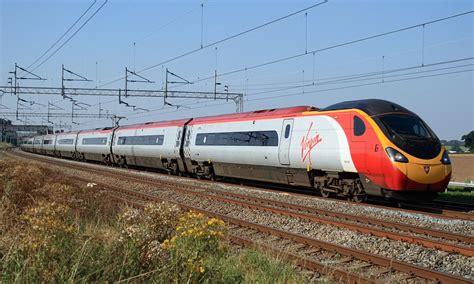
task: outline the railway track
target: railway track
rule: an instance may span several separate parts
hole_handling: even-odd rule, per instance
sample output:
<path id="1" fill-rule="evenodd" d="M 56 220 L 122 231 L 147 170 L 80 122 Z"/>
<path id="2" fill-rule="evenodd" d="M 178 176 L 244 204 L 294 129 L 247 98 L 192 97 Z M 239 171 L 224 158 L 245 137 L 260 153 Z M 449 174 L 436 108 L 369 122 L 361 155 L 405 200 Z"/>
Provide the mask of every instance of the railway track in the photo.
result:
<path id="1" fill-rule="evenodd" d="M 288 260 L 305 269 L 318 272 L 326 275 L 330 275 L 337 280 L 349 283 L 381 283 L 372 277 L 368 277 L 340 268 L 335 265 L 329 265 L 322 262 L 301 254 L 290 253 L 288 249 L 277 249 L 273 246 L 255 240 L 255 233 L 260 232 L 254 230 L 252 239 L 248 238 L 250 229 L 244 234 L 238 231 L 239 228 L 249 229 L 251 226 L 238 220 L 194 207 L 176 203 L 168 200 L 159 198 L 155 196 L 135 192 L 122 188 L 105 185 L 98 185 L 102 188 L 113 192 L 108 194 L 115 200 L 136 208 L 143 209 L 146 202 L 161 202 L 166 201 L 177 205 L 184 210 L 191 210 L 205 214 L 209 217 L 216 217 L 228 222 L 226 224 L 240 224 L 229 227 L 229 232 L 225 235 L 226 240 L 238 245 L 263 251 L 271 254 L 276 257 L 283 257 Z M 247 235 L 247 238 L 242 236 Z M 300 245 L 299 249 L 303 248 Z M 83 181 L 87 181 L 85 178 Z M 289 243 L 284 244 L 288 245 Z"/>
<path id="2" fill-rule="evenodd" d="M 194 195 L 226 203 L 232 203 L 244 207 L 278 214 L 294 218 L 298 218 L 310 221 L 343 228 L 362 233 L 424 246 L 428 248 L 432 248 L 457 253 L 468 256 L 474 256 L 474 249 L 471 247 L 474 243 L 474 239 L 469 236 L 421 227 L 360 216 L 341 213 L 304 206 L 292 203 L 260 198 L 251 196 L 194 185 L 191 186 L 176 182 L 159 180 L 150 177 L 142 176 L 138 176 L 133 173 L 118 173 L 110 169 L 100 170 L 89 168 L 88 170 L 100 175 L 105 175 L 112 178 L 119 179 L 126 177 L 128 179 L 138 183 L 145 183 L 153 187 L 157 187 L 175 191 L 190 195 Z M 60 160 L 53 162 L 61 166 L 71 167 L 80 170 L 84 170 L 83 165 L 66 164 Z"/>
<path id="3" fill-rule="evenodd" d="M 336 279 L 353 283 L 372 283 L 401 282 L 410 280 L 416 283 L 430 281 L 445 283 L 471 283 L 469 280 L 459 277 L 398 261 L 381 256 L 332 244 L 307 237 L 255 223 L 234 218 L 221 214 L 165 199 L 152 195 L 120 187 L 104 184 L 96 184 L 117 194 L 112 197 L 123 202 L 140 207 L 144 204 L 132 201 L 137 199 L 147 202 L 169 202 L 177 205 L 184 210 L 192 210 L 206 215 L 206 216 L 218 218 L 231 225 L 230 230 L 229 240 L 236 243 L 269 251 L 277 255 L 281 255 L 300 264 L 305 268 L 315 270 L 326 274 L 333 275 Z M 288 247 L 297 247 L 298 253 L 287 253 Z M 313 258 L 319 258 L 325 261 L 317 261 Z M 247 238 L 239 236 L 247 234 Z M 270 242 L 266 241 L 270 236 Z M 274 249 L 275 246 L 282 249 Z M 280 245 L 275 244 L 280 241 Z M 237 230 L 239 235 L 235 234 Z"/>
<path id="4" fill-rule="evenodd" d="M 381 198 L 369 197 L 366 203 L 362 203 L 366 206 L 371 206 L 374 208 L 380 208 L 387 209 L 392 208 L 399 211 L 402 210 L 409 213 L 420 213 L 435 217 L 440 217 L 448 219 L 464 219 L 474 221 L 474 214 L 469 213 L 474 211 L 474 205 L 470 204 L 435 200 L 431 202 L 398 201 L 391 201 Z M 240 181 L 241 186 L 244 186 L 250 188 L 256 188 L 260 190 L 284 192 L 288 192 L 294 195 L 311 196 L 312 198 L 325 199 L 311 189 L 284 186 L 276 184 L 272 185 L 266 185 L 262 183 L 253 181 Z M 354 202 L 344 199 L 335 197 L 335 198 L 330 199 L 349 204 L 354 204 Z"/>
<path id="5" fill-rule="evenodd" d="M 432 217 L 450 219 L 460 219 L 474 221 L 474 205 L 460 203 L 440 201 L 436 200 L 430 203 L 426 202 L 412 202 L 400 201 L 394 202 L 378 198 L 369 198 L 368 203 L 362 203 L 362 205 L 378 209 L 398 211 L 409 213 L 423 214 Z M 332 198 L 330 199 L 324 198 L 316 194 L 313 190 L 303 189 L 295 187 L 291 188 L 279 185 L 266 185 L 256 182 L 241 181 L 239 186 L 251 189 L 256 189 L 261 191 L 274 192 L 284 192 L 292 195 L 308 197 L 325 200 L 334 200 L 341 203 L 348 204 L 358 204 L 344 199 Z M 208 182 L 204 180 L 200 180 L 200 182 Z"/>
<path id="6" fill-rule="evenodd" d="M 283 202 L 276 201 L 265 199 L 207 188 L 194 186 L 188 186 L 173 182 L 158 181 L 154 179 L 125 174 L 126 178 L 137 183 L 145 183 L 153 187 L 174 191 L 190 195 L 194 195 L 226 203 L 231 203 L 243 207 L 282 215 L 286 216 L 343 228 L 363 233 L 405 242 L 422 245 L 428 248 L 432 248 L 457 253 L 468 256 L 474 256 L 474 249 L 470 247 L 451 243 L 444 242 L 444 240 L 449 240 L 470 245 L 474 244 L 473 238 L 467 236 L 424 228 L 391 222 L 377 220 L 369 218 L 334 212 Z M 114 178 L 123 178 L 124 175 L 111 172 L 99 173 Z M 415 236 L 411 236 L 406 232 L 442 239 L 440 240 L 433 240 L 423 237 Z M 384 230 L 395 228 L 405 233 Z"/>
<path id="7" fill-rule="evenodd" d="M 86 170 L 92 173 L 117 179 L 126 179 L 138 183 L 145 183 L 151 186 L 191 195 L 197 195 L 203 198 L 207 198 L 222 202 L 231 203 L 256 210 L 260 210 L 335 226 L 360 232 L 407 242 L 458 253 L 469 256 L 474 256 L 472 248 L 458 244 L 462 243 L 472 245 L 473 241 L 471 237 L 396 223 L 388 223 L 373 219 L 310 208 L 293 204 L 263 199 L 196 186 L 191 187 L 175 182 L 166 182 L 143 176 L 137 176 L 133 173 L 118 173 L 110 169 L 101 170 L 89 168 L 85 165 L 77 165 L 59 160 L 27 154 L 14 153 L 17 155 L 42 161 L 49 160 L 47 162 L 84 171 Z M 323 244 L 319 241 L 287 232 L 282 232 L 275 229 L 254 223 L 251 223 L 201 209 L 181 204 L 177 204 L 186 209 L 190 209 L 204 213 L 210 216 L 218 217 L 231 224 L 257 231 L 302 244 L 313 246 L 324 250 L 329 246 L 331 251 L 359 261 L 368 261 L 380 264 L 387 263 L 387 258 L 360 251 L 355 252 L 350 249 L 332 244 Z M 451 275 L 396 261 L 389 259 L 393 266 L 387 266 L 400 272 L 408 273 L 407 280 L 411 277 L 419 277 L 439 281 L 466 283 L 464 278 L 455 277 L 448 280 Z M 163 200 L 147 193 L 134 191 L 98 183 L 100 186 L 128 195 L 127 200 L 131 195 L 152 201 Z M 458 243 L 450 243 L 439 240 L 432 240 L 417 236 L 413 236 L 383 230 L 375 227 L 393 228 L 410 233 L 420 234 Z M 350 276 L 346 273 L 345 279 L 357 279 L 357 275 Z M 361 277 L 365 282 L 374 279 Z M 97 183 L 92 179 L 85 179 L 84 181 Z M 367 264 L 362 266 L 369 268 L 374 265 Z M 298 263 L 305 260 L 294 258 Z M 240 241 L 249 244 L 247 239 Z M 349 262 L 353 260 L 344 260 L 344 264 Z"/>
<path id="8" fill-rule="evenodd" d="M 433 201 L 432 203 L 422 202 L 412 202 L 400 201 L 396 203 L 381 199 L 369 199 L 369 203 L 363 203 L 364 206 L 368 206 L 377 209 L 391 210 L 401 212 L 421 214 L 435 218 L 456 219 L 474 221 L 474 205 L 451 202 L 439 201 Z M 315 192 L 307 189 L 293 188 L 286 187 L 282 185 L 272 184 L 263 184 L 258 182 L 241 180 L 237 182 L 241 188 L 256 189 L 260 191 L 273 192 L 284 192 L 291 195 L 309 197 L 317 199 L 329 200 L 314 194 Z M 180 176 L 181 179 L 192 181 L 196 183 L 207 184 L 218 183 L 235 185 L 235 183 L 227 181 L 218 181 L 198 180 L 194 178 L 184 176 Z M 25 155 L 28 157 L 43 157 L 38 155 L 19 151 L 13 151 L 18 155 Z M 354 202 L 341 199 L 328 199 L 347 204 L 355 204 Z M 166 174 L 148 169 L 146 171 L 167 176 Z M 134 172 L 142 172 L 142 169 L 136 169 L 130 168 L 129 171 Z M 104 169 L 110 170 L 111 168 L 103 165 Z M 56 160 L 56 158 L 48 157 Z"/>

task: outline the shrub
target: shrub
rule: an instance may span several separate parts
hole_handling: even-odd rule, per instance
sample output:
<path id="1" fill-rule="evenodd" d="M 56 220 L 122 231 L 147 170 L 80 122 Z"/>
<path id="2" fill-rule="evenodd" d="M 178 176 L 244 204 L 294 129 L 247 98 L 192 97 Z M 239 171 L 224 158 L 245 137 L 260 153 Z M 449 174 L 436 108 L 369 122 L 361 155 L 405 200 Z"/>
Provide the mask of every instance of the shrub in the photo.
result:
<path id="1" fill-rule="evenodd" d="M 67 178 L 60 173 L 25 163 L 3 160 L 0 164 L 0 267 L 3 282 L 107 282 L 123 280 L 137 282 L 183 282 L 192 283 L 205 282 L 230 283 L 253 282 L 266 283 L 301 282 L 294 267 L 279 260 L 251 251 L 231 252 L 223 240 L 227 230 L 224 222 L 215 218 L 208 218 L 197 212 L 181 212 L 177 206 L 166 203 L 150 203 L 142 210 L 126 207 L 120 208 L 106 196 L 106 192 L 98 187 L 87 187 Z"/>

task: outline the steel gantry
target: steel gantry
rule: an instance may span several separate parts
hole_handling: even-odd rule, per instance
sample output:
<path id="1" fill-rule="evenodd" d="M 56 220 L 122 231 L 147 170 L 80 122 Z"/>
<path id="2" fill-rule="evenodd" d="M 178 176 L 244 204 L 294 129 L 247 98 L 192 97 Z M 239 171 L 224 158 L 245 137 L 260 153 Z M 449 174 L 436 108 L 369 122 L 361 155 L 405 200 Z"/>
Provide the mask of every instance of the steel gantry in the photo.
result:
<path id="1" fill-rule="evenodd" d="M 236 112 L 243 112 L 243 94 L 239 93 L 223 92 L 186 91 L 170 90 L 169 89 L 165 91 L 161 90 L 128 89 L 126 93 L 128 98 L 136 97 L 145 98 L 163 98 L 194 99 L 217 100 L 233 101 L 236 105 Z M 52 95 L 72 97 L 79 96 L 123 96 L 125 90 L 119 89 L 80 88 L 68 87 L 69 88 L 57 87 L 36 87 L 18 86 L 15 90 L 15 95 Z M 0 93 L 10 93 L 12 87 L 8 86 L 0 86 Z"/>

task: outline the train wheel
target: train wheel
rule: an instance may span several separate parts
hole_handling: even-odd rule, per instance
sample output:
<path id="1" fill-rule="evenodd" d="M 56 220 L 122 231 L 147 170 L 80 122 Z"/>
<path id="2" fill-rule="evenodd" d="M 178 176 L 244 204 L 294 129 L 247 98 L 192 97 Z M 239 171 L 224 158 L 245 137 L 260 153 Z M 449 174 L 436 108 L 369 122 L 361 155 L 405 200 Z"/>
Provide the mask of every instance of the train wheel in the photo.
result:
<path id="1" fill-rule="evenodd" d="M 362 193 L 363 194 L 356 194 L 351 197 L 351 200 L 357 203 L 360 203 L 366 201 L 367 197 L 366 194 Z"/>
<path id="2" fill-rule="evenodd" d="M 353 201 L 359 203 L 364 202 L 367 198 L 367 196 L 364 190 L 360 184 L 356 184 L 355 186 L 355 190 L 351 197 L 349 198 Z"/>
<path id="3" fill-rule="evenodd" d="M 321 196 L 325 198 L 329 198 L 331 194 L 331 192 L 326 190 L 323 188 L 320 189 Z"/>

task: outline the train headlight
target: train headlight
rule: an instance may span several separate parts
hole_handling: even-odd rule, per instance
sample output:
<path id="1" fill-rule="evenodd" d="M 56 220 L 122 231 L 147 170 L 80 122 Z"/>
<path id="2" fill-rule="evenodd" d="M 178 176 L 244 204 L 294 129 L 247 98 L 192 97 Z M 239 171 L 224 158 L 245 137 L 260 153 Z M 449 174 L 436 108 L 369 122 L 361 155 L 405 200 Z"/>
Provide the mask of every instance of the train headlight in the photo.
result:
<path id="1" fill-rule="evenodd" d="M 451 162 L 448 154 L 447 151 L 444 151 L 443 156 L 441 160 L 442 164 L 449 165 L 451 164 Z"/>
<path id="2" fill-rule="evenodd" d="M 408 163 L 408 159 L 402 154 L 398 151 L 390 147 L 387 147 L 385 150 L 392 161 L 404 163 Z"/>

